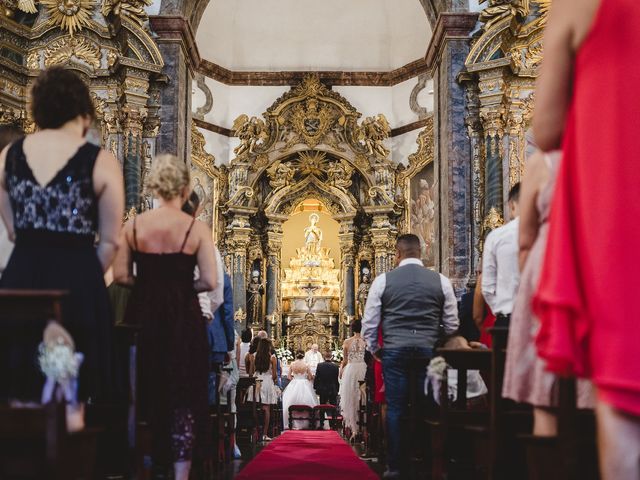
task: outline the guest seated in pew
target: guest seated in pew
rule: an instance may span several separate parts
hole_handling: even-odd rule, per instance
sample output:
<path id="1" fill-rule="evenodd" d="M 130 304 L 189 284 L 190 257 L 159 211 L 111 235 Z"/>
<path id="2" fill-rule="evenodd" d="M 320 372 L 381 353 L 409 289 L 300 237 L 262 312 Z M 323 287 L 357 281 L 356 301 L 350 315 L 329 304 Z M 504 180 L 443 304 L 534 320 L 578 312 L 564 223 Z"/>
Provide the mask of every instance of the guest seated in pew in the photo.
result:
<path id="1" fill-rule="evenodd" d="M 457 390 L 458 374 L 457 370 L 447 367 L 445 360 L 441 357 L 436 357 L 431 360 L 429 365 L 424 387 L 425 391 L 425 395 L 428 395 L 430 386 L 436 403 L 440 404 L 441 398 L 441 388 L 444 378 L 444 371 L 447 370 L 447 383 L 448 389 L 447 396 L 453 403 L 457 398 Z M 469 370 L 467 373 L 467 392 L 466 396 L 470 404 L 477 405 L 485 402 L 488 390 L 479 370 Z M 460 335 L 452 335 L 444 341 L 442 347 L 448 349 L 467 350 L 482 349 L 486 349 L 486 346 L 478 342 L 473 341 L 469 342 L 467 339 Z"/>
<path id="2" fill-rule="evenodd" d="M 305 354 L 301 351 L 296 352 L 296 360 L 290 365 L 289 378 L 291 380 L 282 395 L 282 399 L 284 422 L 284 429 L 296 429 L 308 427 L 308 425 L 302 425 L 303 420 L 294 420 L 294 425 L 289 425 L 288 411 L 291 405 L 303 405 L 313 407 L 318 404 L 316 393 L 311 382 L 313 378 L 310 367 L 304 362 Z"/>

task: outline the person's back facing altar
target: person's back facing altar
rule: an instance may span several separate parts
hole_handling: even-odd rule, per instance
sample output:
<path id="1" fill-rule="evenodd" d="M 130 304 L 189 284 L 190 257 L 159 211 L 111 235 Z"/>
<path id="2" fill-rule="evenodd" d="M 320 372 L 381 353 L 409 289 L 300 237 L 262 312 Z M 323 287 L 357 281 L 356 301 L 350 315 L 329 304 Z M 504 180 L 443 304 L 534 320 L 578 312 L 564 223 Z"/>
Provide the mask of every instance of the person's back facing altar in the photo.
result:
<path id="1" fill-rule="evenodd" d="M 318 405 L 317 397 L 311 382 L 312 377 L 309 366 L 304 361 L 305 354 L 300 351 L 296 353 L 296 360 L 290 365 L 289 374 L 290 381 L 283 393 L 282 399 L 283 405 L 284 429 L 290 429 L 310 428 L 309 421 L 301 420 L 295 420 L 291 426 L 289 424 L 288 412 L 291 405 L 305 405 L 311 407 Z"/>

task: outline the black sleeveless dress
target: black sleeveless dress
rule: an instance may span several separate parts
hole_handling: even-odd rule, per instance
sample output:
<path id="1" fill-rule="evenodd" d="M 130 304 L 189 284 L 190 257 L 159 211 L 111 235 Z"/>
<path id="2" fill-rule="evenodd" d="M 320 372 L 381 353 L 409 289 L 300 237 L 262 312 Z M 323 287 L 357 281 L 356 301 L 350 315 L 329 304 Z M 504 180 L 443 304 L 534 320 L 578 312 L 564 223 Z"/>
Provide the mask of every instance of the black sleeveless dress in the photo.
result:
<path id="1" fill-rule="evenodd" d="M 127 306 L 125 323 L 141 326 L 138 345 L 138 418 L 149 423 L 153 439 L 153 460 L 157 464 L 203 458 L 208 447 L 208 345 L 206 323 L 202 316 L 194 284 L 194 270 L 197 263 L 196 256 L 182 253 L 193 223 L 187 232 L 179 252 L 165 254 L 145 253 L 138 250 L 136 224 L 134 219 L 134 246 L 132 255 L 136 274 L 135 285 Z"/>
<path id="2" fill-rule="evenodd" d="M 45 187 L 39 184 L 27 162 L 23 149 L 23 139 L 13 144 L 8 151 L 5 169 L 6 185 L 12 207 L 16 237 L 15 247 L 0 281 L 0 288 L 17 289 L 53 289 L 68 290 L 71 296 L 63 306 L 64 325 L 73 337 L 77 350 L 85 355 L 79 376 L 79 400 L 110 400 L 114 393 L 112 365 L 112 322 L 109 302 L 101 266 L 96 253 L 95 244 L 98 222 L 97 200 L 93 186 L 93 171 L 100 148 L 89 143 L 83 144 Z M 6 390 L 2 394 L 11 398 L 39 401 L 44 379 L 37 366 L 37 345 L 43 338 L 40 332 L 34 337 L 13 342 L 10 346 L 9 379 L 0 383 Z"/>

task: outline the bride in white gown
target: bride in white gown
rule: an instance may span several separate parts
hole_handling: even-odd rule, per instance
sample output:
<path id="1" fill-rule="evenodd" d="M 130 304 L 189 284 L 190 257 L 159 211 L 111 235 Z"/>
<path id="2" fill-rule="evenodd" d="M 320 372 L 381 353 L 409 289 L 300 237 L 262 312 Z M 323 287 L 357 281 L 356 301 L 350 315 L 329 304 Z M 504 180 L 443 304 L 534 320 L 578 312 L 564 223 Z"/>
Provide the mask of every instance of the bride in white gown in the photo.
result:
<path id="1" fill-rule="evenodd" d="M 318 400 L 311 381 L 312 376 L 309 368 L 304 361 L 304 353 L 299 351 L 296 355 L 296 360 L 290 365 L 289 372 L 290 383 L 287 386 L 282 395 L 284 428 L 289 430 L 289 407 L 292 405 L 305 405 L 311 407 L 318 405 Z M 302 420 L 295 420 L 293 425 L 291 425 L 291 429 L 297 429 L 309 426 L 308 421 Z"/>
<path id="2" fill-rule="evenodd" d="M 358 410 L 361 399 L 361 395 L 360 382 L 365 380 L 367 367 L 364 358 L 366 345 L 360 334 L 361 330 L 361 323 L 358 319 L 352 325 L 353 336 L 345 340 L 343 347 L 344 356 L 339 393 L 340 399 L 340 408 L 343 418 L 344 426 L 350 429 L 352 438 L 359 432 L 358 420 Z"/>

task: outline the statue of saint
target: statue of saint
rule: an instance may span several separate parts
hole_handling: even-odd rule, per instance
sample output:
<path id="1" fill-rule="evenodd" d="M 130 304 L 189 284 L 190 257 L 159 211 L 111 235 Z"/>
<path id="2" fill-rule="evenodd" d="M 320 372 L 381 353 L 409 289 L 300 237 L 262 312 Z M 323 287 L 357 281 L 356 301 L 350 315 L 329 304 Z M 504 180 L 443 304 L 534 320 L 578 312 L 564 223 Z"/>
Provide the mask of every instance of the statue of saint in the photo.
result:
<path id="1" fill-rule="evenodd" d="M 319 220 L 319 216 L 314 213 L 309 216 L 310 226 L 306 227 L 304 231 L 305 239 L 305 249 L 309 255 L 318 255 L 320 251 L 320 247 L 322 239 L 322 230 L 316 225 Z"/>
<path id="2" fill-rule="evenodd" d="M 264 287 L 260 282 L 260 274 L 257 270 L 252 273 L 251 281 L 247 289 L 248 298 L 247 307 L 249 315 L 248 317 L 252 325 L 262 324 L 262 297 L 264 294 Z"/>
<path id="3" fill-rule="evenodd" d="M 369 270 L 365 268 L 363 272 L 362 280 L 359 286 L 357 294 L 357 311 L 359 319 L 363 319 L 364 312 L 369 291 L 371 285 L 370 280 Z"/>

